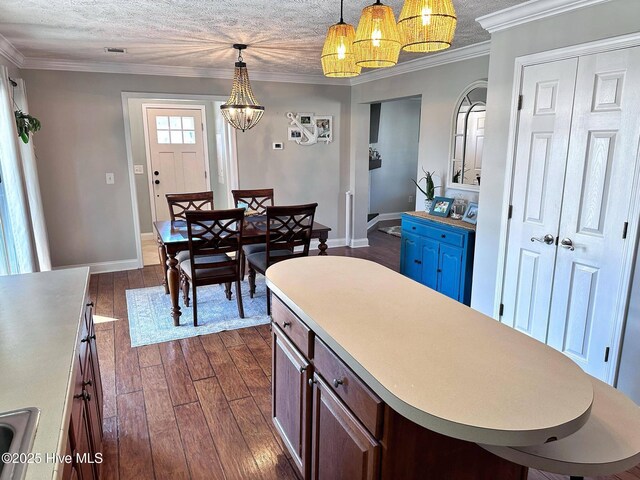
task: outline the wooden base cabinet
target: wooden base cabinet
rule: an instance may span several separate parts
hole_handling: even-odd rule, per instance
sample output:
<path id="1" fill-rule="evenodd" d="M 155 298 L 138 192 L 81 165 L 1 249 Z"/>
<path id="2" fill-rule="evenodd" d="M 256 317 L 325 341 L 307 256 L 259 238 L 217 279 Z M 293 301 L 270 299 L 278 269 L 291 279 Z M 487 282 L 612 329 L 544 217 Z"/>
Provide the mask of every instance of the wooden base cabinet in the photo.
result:
<path id="1" fill-rule="evenodd" d="M 322 480 L 442 480 L 526 480 L 528 470 L 489 453 L 473 443 L 452 438 L 433 432 L 410 421 L 385 404 L 347 365 L 274 295 L 272 312 L 273 350 L 273 422 L 294 460 L 303 479 Z"/>
<path id="2" fill-rule="evenodd" d="M 86 306 L 84 318 L 81 327 L 81 332 L 75 368 L 76 373 L 69 431 L 68 451 L 72 456 L 73 460 L 69 467 L 64 468 L 63 479 L 97 480 L 99 478 L 103 432 L 102 420 L 103 416 L 103 400 L 95 332 L 92 313 L 93 303 L 88 302 Z"/>
<path id="3" fill-rule="evenodd" d="M 310 363 L 303 357 L 279 327 L 273 324 L 273 350 L 272 407 L 273 421 L 276 428 L 291 454 L 295 464 L 303 477 L 307 478 L 308 472 L 309 423 L 310 419 L 309 412 L 310 403 L 309 386 L 311 371 Z"/>
<path id="4" fill-rule="evenodd" d="M 331 388 L 318 376 L 314 374 L 313 387 L 312 442 L 311 478 L 315 480 L 325 479 L 346 480 L 373 480 L 378 478 L 380 462 L 380 445 L 349 410 L 343 402 L 332 392 Z"/>

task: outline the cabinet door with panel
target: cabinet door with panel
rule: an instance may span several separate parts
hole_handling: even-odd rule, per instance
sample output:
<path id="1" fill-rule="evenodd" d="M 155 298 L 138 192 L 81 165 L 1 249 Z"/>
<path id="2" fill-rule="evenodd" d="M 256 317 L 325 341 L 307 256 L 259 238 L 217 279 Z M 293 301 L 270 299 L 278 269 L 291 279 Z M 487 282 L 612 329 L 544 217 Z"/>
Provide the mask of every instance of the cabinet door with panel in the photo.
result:
<path id="1" fill-rule="evenodd" d="M 423 238 L 421 241 L 421 248 L 422 270 L 421 275 L 419 278 L 421 283 L 430 288 L 438 290 L 439 251 L 440 245 L 438 241 L 429 238 Z"/>
<path id="2" fill-rule="evenodd" d="M 401 241 L 401 261 L 400 270 L 402 274 L 417 281 L 420 281 L 423 269 L 422 266 L 421 241 L 421 237 L 415 234 L 403 231 Z"/>
<path id="3" fill-rule="evenodd" d="M 462 259 L 463 253 L 462 249 L 442 243 L 439 250 L 437 271 L 438 277 L 438 286 L 437 290 L 441 293 L 450 297 L 456 300 L 463 300 L 460 298 L 461 290 L 461 279 Z"/>
<path id="4" fill-rule="evenodd" d="M 316 480 L 372 480 L 379 478 L 379 468 L 380 446 L 377 442 L 323 380 L 314 373 L 313 384 L 312 444 L 311 451 L 311 479 Z"/>
<path id="5" fill-rule="evenodd" d="M 304 478 L 308 478 L 309 430 L 310 410 L 309 381 L 311 377 L 311 367 L 309 363 L 300 353 L 277 325 L 273 324 L 272 341 L 273 345 L 272 412 L 274 425 L 291 454 L 295 464 Z"/>

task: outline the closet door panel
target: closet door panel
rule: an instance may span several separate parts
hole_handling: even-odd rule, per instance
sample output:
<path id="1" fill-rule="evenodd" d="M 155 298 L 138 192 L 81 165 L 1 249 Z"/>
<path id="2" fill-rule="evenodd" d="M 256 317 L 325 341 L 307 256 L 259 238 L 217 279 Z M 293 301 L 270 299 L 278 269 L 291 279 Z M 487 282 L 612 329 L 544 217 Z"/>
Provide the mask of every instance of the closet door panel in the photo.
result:
<path id="1" fill-rule="evenodd" d="M 523 105 L 519 119 L 512 196 L 513 213 L 509 229 L 503 297 L 504 310 L 502 318 L 503 322 L 546 343 L 556 251 L 554 241 L 559 225 L 565 172 L 572 115 L 578 59 L 574 58 L 540 65 L 524 67 L 522 85 Z M 543 242 L 545 235 L 550 235 L 554 239 L 547 243 Z"/>
<path id="2" fill-rule="evenodd" d="M 640 83 L 640 47 L 580 57 L 576 83 L 576 91 L 562 206 L 558 249 L 549 330 L 548 343 L 569 356 L 591 374 L 605 381 L 611 380 L 605 356 L 606 348 L 611 346 L 616 318 L 621 314 L 625 302 L 622 290 L 625 244 L 628 240 L 623 239 L 624 223 L 629 220 L 631 197 L 637 158 L 640 132 L 640 92 L 637 87 Z"/>

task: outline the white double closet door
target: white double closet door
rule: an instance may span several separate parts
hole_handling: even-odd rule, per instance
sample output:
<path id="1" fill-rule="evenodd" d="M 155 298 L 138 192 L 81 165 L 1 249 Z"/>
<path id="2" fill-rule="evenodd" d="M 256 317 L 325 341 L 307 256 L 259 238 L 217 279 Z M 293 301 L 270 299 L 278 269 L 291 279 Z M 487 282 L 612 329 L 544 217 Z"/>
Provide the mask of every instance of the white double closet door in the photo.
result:
<path id="1" fill-rule="evenodd" d="M 636 47 L 524 67 L 522 81 L 522 108 L 519 117 L 511 202 L 512 212 L 509 228 L 502 300 L 503 306 L 502 322 L 532 336 L 566 354 L 589 373 L 606 381 L 612 380 L 609 365 L 616 323 L 624 314 L 626 299 L 626 280 L 623 274 L 629 238 L 624 238 L 630 214 L 640 133 L 640 47 Z"/>

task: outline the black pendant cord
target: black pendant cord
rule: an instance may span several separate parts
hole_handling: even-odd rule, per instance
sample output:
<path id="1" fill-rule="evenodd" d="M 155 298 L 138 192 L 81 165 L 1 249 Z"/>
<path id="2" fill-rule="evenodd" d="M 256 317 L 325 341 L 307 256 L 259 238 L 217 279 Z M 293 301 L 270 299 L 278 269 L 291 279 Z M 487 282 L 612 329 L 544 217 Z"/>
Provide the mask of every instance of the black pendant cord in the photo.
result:
<path id="1" fill-rule="evenodd" d="M 343 4 L 344 0 L 341 0 L 341 4 L 340 17 L 340 22 L 338 23 L 342 24 L 344 23 L 343 16 Z"/>

